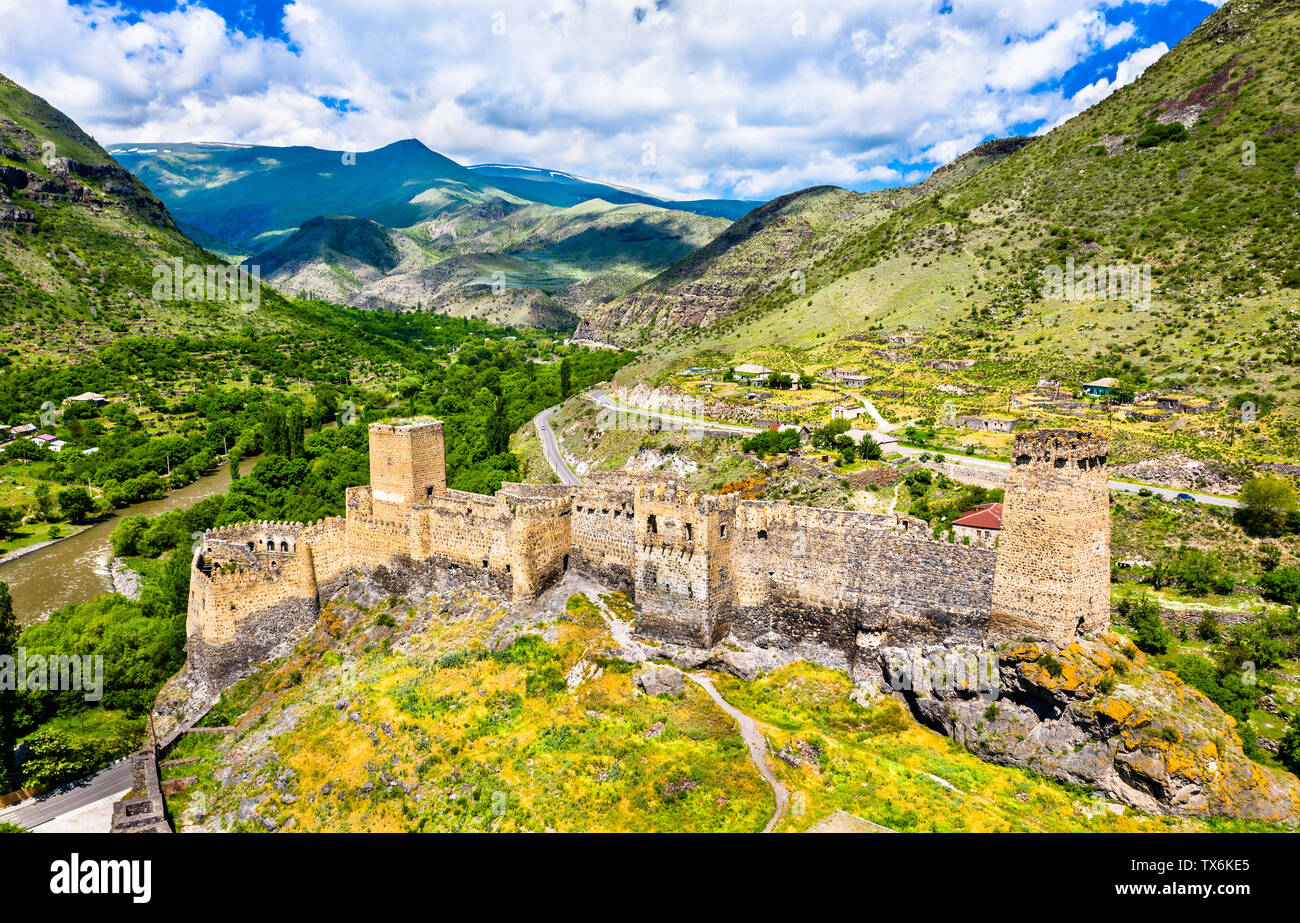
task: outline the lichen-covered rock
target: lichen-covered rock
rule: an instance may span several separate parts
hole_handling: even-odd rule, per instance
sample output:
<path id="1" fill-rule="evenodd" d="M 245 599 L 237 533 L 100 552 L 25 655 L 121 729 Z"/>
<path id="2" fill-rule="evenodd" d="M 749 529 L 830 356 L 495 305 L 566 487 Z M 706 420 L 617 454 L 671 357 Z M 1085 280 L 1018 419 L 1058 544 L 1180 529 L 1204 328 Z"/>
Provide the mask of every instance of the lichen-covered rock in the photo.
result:
<path id="1" fill-rule="evenodd" d="M 990 762 L 1027 768 L 1061 781 L 1087 786 L 1116 800 L 1148 812 L 1195 816 L 1233 816 L 1294 826 L 1300 823 L 1300 779 L 1262 767 L 1245 756 L 1234 719 L 1172 673 L 1149 668 L 1142 654 L 1124 637 L 1108 633 L 1095 640 L 1081 640 L 1062 646 L 1038 642 L 1012 642 L 998 652 L 998 690 L 995 698 L 950 685 L 903 693 L 919 717 Z"/>
<path id="2" fill-rule="evenodd" d="M 643 671 L 635 677 L 637 683 L 648 695 L 678 695 L 684 691 L 684 675 L 680 671 L 670 667 L 655 667 Z"/>

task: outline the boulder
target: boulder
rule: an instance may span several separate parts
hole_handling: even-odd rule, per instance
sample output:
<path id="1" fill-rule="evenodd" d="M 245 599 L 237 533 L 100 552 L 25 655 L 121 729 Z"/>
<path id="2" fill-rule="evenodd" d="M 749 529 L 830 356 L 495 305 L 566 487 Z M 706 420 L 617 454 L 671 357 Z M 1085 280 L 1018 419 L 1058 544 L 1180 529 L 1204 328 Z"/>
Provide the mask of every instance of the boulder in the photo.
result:
<path id="1" fill-rule="evenodd" d="M 713 662 L 718 668 L 746 681 L 751 681 L 776 668 L 777 662 L 774 655 L 765 650 L 749 651 L 738 651 L 726 650 L 721 657 Z"/>
<path id="2" fill-rule="evenodd" d="M 681 671 L 668 667 L 655 667 L 643 671 L 636 676 L 636 683 L 649 695 L 678 695 L 684 691 L 684 676 Z"/>

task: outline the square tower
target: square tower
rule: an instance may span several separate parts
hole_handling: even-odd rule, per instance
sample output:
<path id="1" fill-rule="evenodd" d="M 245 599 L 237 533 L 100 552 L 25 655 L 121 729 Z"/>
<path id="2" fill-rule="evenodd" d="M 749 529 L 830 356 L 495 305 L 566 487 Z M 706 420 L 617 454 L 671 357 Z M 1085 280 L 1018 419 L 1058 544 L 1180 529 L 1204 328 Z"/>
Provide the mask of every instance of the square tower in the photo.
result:
<path id="1" fill-rule="evenodd" d="M 1108 443 L 1103 436 L 1079 431 L 1048 429 L 1016 437 L 1012 466 L 1006 482 L 1002 529 L 998 539 L 990 622 L 991 633 L 1003 639 L 1022 636 L 1065 642 L 1082 633 L 1103 630 L 1109 626 L 1110 526 L 1109 493 L 1106 466 Z"/>
<path id="2" fill-rule="evenodd" d="M 443 423 L 433 418 L 421 417 L 387 423 L 372 423 L 369 427 L 370 483 L 375 501 L 407 509 L 416 503 L 446 495 L 445 454 Z"/>
<path id="3" fill-rule="evenodd" d="M 734 496 L 701 496 L 674 486 L 636 487 L 634 498 L 636 545 L 633 574 L 636 607 L 635 632 L 654 639 L 700 647 L 711 647 L 724 637 L 730 626 L 733 591 L 731 552 L 738 499 Z"/>

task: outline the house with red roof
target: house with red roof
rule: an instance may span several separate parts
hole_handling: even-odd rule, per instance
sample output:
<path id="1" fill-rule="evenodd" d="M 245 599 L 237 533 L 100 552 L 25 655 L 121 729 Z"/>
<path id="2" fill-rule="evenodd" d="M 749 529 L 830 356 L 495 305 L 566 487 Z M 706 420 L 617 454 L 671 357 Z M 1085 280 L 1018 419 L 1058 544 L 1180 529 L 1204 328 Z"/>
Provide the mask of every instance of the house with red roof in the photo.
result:
<path id="1" fill-rule="evenodd" d="M 994 547 L 1002 526 L 1003 507 L 1002 503 L 987 503 L 975 507 L 953 522 L 952 527 L 958 540 L 969 538 L 969 544 L 987 547 Z"/>

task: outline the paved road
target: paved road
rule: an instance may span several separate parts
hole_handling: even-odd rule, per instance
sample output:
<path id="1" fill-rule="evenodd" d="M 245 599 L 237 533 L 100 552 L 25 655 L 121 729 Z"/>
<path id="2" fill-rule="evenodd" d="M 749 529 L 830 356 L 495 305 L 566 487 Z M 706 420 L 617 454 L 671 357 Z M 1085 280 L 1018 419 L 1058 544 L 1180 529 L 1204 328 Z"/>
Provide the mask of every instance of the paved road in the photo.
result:
<path id="1" fill-rule="evenodd" d="M 582 483 L 581 478 L 570 468 L 561 451 L 550 422 L 556 408 L 552 407 L 539 413 L 534 419 L 534 424 L 542 443 L 545 458 L 563 485 L 577 486 Z"/>
<path id="2" fill-rule="evenodd" d="M 1181 493 L 1188 493 L 1195 502 L 1230 508 L 1236 508 L 1240 506 L 1239 502 L 1233 499 L 1173 488 L 1124 481 L 1110 480 L 1107 484 L 1112 490 L 1135 493 L 1145 489 L 1165 499 L 1174 500 Z M 943 453 L 945 461 L 954 463 L 961 467 L 970 467 L 998 471 L 1006 471 L 1010 469 L 1010 463 L 988 459 L 965 456 L 959 453 Z M 895 445 L 894 450 L 908 457 L 915 457 L 925 454 L 935 455 L 935 450 L 910 447 L 901 445 Z"/>
<path id="3" fill-rule="evenodd" d="M 31 829 L 55 819 L 67 813 L 119 792 L 130 788 L 131 784 L 129 761 L 122 761 L 92 776 L 77 781 L 57 790 L 0 811 L 0 822 L 8 822 Z"/>
<path id="4" fill-rule="evenodd" d="M 686 417 L 633 407 L 619 403 L 604 392 L 592 391 L 585 396 L 604 409 L 678 422 L 704 425 L 711 429 L 723 430 L 746 435 L 757 433 L 757 428 L 732 424 L 706 423 Z M 1233 499 L 1146 484 L 1109 480 L 1109 487 L 1113 490 L 1134 493 L 1146 489 L 1163 498 L 1173 500 L 1181 493 L 1189 493 L 1195 502 L 1236 509 L 1241 504 Z M 1010 463 L 952 453 L 944 453 L 945 460 L 961 467 L 973 467 L 996 471 L 1009 471 Z M 879 427 L 872 435 L 880 442 L 880 437 L 897 438 L 888 435 L 889 431 L 897 428 L 898 424 L 889 424 L 864 400 Z M 907 457 L 915 457 L 925 454 L 935 455 L 935 450 L 909 447 L 897 443 L 891 449 Z"/>
<path id="5" fill-rule="evenodd" d="M 692 427 L 698 427 L 709 430 L 732 433 L 739 435 L 752 435 L 761 431 L 758 427 L 709 421 L 687 416 L 639 408 L 624 404 L 616 400 L 603 391 L 594 390 L 586 393 L 585 397 L 603 409 L 639 416 L 655 418 Z"/>

